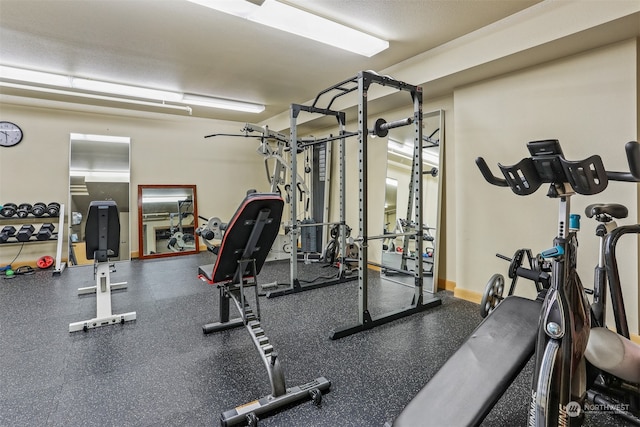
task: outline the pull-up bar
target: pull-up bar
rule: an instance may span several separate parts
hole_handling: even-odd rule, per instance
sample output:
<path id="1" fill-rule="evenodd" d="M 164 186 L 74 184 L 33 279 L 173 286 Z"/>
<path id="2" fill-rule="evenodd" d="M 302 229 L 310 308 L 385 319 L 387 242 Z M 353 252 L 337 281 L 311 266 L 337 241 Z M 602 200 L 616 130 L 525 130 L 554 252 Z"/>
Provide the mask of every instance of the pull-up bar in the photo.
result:
<path id="1" fill-rule="evenodd" d="M 298 140 L 301 147 L 305 147 L 319 144 L 332 141 L 350 137 L 356 136 L 360 133 L 356 132 L 343 132 L 336 136 L 331 136 L 323 138 L 318 139 L 312 138 L 314 139 L 302 139 Z"/>

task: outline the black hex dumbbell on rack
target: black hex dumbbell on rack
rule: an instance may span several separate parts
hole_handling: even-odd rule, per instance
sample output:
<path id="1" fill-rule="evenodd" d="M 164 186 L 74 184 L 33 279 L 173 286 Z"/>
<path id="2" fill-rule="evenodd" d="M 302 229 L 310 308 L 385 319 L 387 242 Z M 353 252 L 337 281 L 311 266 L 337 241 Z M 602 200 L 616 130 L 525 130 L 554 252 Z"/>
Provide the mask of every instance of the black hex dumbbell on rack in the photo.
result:
<path id="1" fill-rule="evenodd" d="M 0 243 L 4 243 L 8 241 L 9 237 L 10 237 L 14 236 L 16 231 L 15 227 L 11 226 L 4 226 L 0 232 Z"/>
<path id="2" fill-rule="evenodd" d="M 36 235 L 37 240 L 38 240 L 42 241 L 51 239 L 52 236 L 55 228 L 54 224 L 50 223 L 46 223 L 42 224 L 37 234 Z"/>
<path id="3" fill-rule="evenodd" d="M 29 240 L 33 234 L 35 229 L 33 225 L 29 224 L 24 224 L 26 225 L 22 225 L 18 232 L 17 231 L 16 237 L 19 242 L 25 242 L 29 241 Z"/>

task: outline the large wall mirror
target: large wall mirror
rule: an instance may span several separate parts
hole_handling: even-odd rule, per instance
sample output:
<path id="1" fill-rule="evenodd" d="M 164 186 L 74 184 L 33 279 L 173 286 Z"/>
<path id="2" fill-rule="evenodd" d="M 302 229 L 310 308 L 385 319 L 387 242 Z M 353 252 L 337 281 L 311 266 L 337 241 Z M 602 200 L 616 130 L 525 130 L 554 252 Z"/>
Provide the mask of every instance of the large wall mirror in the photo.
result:
<path id="1" fill-rule="evenodd" d="M 70 133 L 69 204 L 67 210 L 67 224 L 69 224 L 69 257 L 68 266 L 78 265 L 93 264 L 93 260 L 87 260 L 84 231 L 89 202 L 97 200 L 114 200 L 118 207 L 120 218 L 120 240 L 119 257 L 111 259 L 115 261 L 130 259 L 130 222 L 129 218 L 130 206 L 130 138 L 117 136 Z"/>
<path id="2" fill-rule="evenodd" d="M 437 276 L 441 189 L 442 158 L 441 154 L 444 146 L 444 111 L 439 110 L 423 114 L 423 230 L 424 236 L 422 257 L 423 261 L 423 278 L 424 289 L 430 292 L 436 292 Z M 414 144 L 414 129 L 410 126 L 393 129 L 388 133 L 387 172 L 385 190 L 384 216 L 385 232 L 398 234 L 414 231 L 417 225 L 413 223 L 415 218 L 413 200 L 409 193 L 412 168 Z M 414 236 L 400 236 L 387 239 L 383 242 L 381 261 L 383 275 L 386 279 L 413 285 L 415 264 L 416 248 Z"/>
<path id="3" fill-rule="evenodd" d="M 196 185 L 138 185 L 139 238 L 139 257 L 143 259 L 165 257 L 198 253 L 199 249 L 198 239 L 195 233 L 197 225 Z"/>

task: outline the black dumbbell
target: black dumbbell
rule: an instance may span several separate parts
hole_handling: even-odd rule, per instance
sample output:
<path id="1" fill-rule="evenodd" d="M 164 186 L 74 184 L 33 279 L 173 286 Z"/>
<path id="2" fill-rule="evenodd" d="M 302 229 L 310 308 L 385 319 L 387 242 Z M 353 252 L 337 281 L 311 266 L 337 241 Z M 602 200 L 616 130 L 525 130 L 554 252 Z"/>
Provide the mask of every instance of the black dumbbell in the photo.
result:
<path id="1" fill-rule="evenodd" d="M 10 217 L 14 216 L 17 210 L 17 205 L 13 203 L 5 203 L 0 210 L 0 214 L 4 217 Z"/>
<path id="2" fill-rule="evenodd" d="M 49 240 L 51 237 L 53 233 L 55 228 L 54 224 L 50 223 L 44 223 L 40 228 L 36 236 L 37 240 L 43 241 L 45 240 Z"/>
<path id="3" fill-rule="evenodd" d="M 17 232 L 16 237 L 18 241 L 22 242 L 26 242 L 29 240 L 33 233 L 35 229 L 33 225 L 29 224 L 26 224 L 21 226 L 20 230 Z"/>
<path id="4" fill-rule="evenodd" d="M 24 218 L 28 216 L 31 211 L 32 207 L 32 205 L 28 203 L 23 203 L 18 206 L 16 213 L 19 218 Z"/>
<path id="5" fill-rule="evenodd" d="M 4 226 L 0 232 L 0 243 L 4 243 L 8 241 L 9 237 L 10 237 L 14 236 L 16 231 L 15 227 L 11 226 Z"/>
<path id="6" fill-rule="evenodd" d="M 59 215 L 60 208 L 60 204 L 56 202 L 52 202 L 47 205 L 47 212 L 50 216 L 54 217 Z"/>
<path id="7" fill-rule="evenodd" d="M 47 213 L 47 205 L 41 202 L 39 202 L 34 204 L 31 210 L 31 213 L 36 217 L 40 217 Z"/>

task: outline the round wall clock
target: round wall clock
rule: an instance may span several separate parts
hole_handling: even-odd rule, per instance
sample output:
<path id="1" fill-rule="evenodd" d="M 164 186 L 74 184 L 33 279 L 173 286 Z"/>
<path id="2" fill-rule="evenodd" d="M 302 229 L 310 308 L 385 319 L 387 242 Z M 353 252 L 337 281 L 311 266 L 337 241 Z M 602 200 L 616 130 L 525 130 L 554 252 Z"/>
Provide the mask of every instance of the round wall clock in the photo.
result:
<path id="1" fill-rule="evenodd" d="M 0 146 L 5 147 L 9 147 L 14 146 L 21 142 L 23 138 L 23 133 L 20 127 L 12 122 L 4 121 L 0 121 Z"/>

